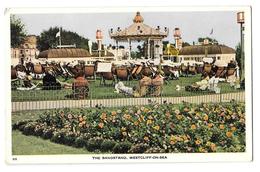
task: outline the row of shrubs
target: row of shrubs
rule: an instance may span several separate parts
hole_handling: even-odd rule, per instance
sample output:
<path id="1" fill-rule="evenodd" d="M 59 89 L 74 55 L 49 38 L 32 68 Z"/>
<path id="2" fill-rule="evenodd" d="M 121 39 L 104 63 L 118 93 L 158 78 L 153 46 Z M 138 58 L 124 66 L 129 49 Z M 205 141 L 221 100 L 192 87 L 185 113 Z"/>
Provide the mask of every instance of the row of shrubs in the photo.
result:
<path id="1" fill-rule="evenodd" d="M 64 130 L 60 130 L 56 128 L 52 127 L 48 127 L 48 126 L 44 124 L 40 124 L 34 121 L 27 120 L 23 120 L 13 124 L 13 130 L 19 130 L 25 135 L 32 135 L 40 137 L 44 139 L 49 139 L 53 142 L 66 145 L 71 146 L 78 148 L 85 148 L 91 152 L 96 152 L 127 153 L 163 153 L 166 151 L 158 147 L 153 148 L 149 148 L 148 144 L 141 143 L 137 144 L 133 144 L 127 141 L 122 142 L 118 142 L 113 140 L 108 139 L 104 139 L 101 137 L 95 137 L 91 138 L 91 135 L 86 133 L 82 134 L 78 134 Z"/>
<path id="2" fill-rule="evenodd" d="M 40 116 L 39 119 L 32 121 L 20 121 L 12 125 L 13 129 L 21 130 L 24 135 L 32 135 L 40 137 L 44 139 L 49 139 L 53 142 L 81 148 L 85 148 L 91 152 L 95 151 L 117 153 L 157 153 L 180 152 L 241 152 L 245 151 L 245 103 L 232 102 L 221 104 L 207 103 L 209 104 L 190 104 L 185 102 L 178 105 L 164 103 L 163 105 L 153 104 L 146 106 L 139 106 L 125 107 L 121 109 L 96 108 L 88 109 L 79 109 L 75 110 L 67 109 L 47 111 Z"/>

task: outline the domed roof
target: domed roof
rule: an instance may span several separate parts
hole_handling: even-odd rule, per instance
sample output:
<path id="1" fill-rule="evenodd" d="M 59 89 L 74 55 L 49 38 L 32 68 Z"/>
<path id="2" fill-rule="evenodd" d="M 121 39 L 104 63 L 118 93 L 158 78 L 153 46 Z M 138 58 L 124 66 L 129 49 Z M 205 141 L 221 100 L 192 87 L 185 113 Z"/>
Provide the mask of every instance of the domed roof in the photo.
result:
<path id="1" fill-rule="evenodd" d="M 137 12 L 135 18 L 133 20 L 134 23 L 143 23 L 144 19 L 143 18 L 140 14 L 140 12 Z"/>
<path id="2" fill-rule="evenodd" d="M 208 54 L 235 54 L 235 50 L 234 49 L 229 47 L 225 45 L 207 45 L 209 46 L 201 45 L 192 45 L 190 46 L 186 46 L 181 49 L 179 53 L 179 55 L 201 55 L 205 54 L 205 50 L 207 46 L 208 48 Z"/>
<path id="3" fill-rule="evenodd" d="M 79 57 L 89 57 L 91 56 L 89 52 L 87 50 L 80 48 L 63 48 L 59 49 L 51 49 L 40 52 L 38 57 L 41 58 L 71 58 L 76 57 L 74 58 Z"/>

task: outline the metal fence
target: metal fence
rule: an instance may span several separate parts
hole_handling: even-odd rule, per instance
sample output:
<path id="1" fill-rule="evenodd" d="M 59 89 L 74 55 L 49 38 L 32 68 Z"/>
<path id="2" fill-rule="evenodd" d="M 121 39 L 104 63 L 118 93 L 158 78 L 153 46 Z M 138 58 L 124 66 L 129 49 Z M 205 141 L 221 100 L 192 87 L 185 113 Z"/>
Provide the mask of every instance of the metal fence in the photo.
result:
<path id="1" fill-rule="evenodd" d="M 182 101 L 194 103 L 209 102 L 226 102 L 232 100 L 241 101 L 245 101 L 245 95 L 244 90 L 235 89 L 227 83 L 218 83 L 219 93 L 216 93 L 209 90 L 201 91 L 197 90 L 189 91 L 185 90 L 186 86 L 190 85 L 196 81 L 196 78 L 185 79 L 181 78 L 178 80 L 174 80 L 166 81 L 162 88 L 160 95 L 155 95 L 147 94 L 141 97 L 135 97 L 120 93 L 115 93 L 115 89 L 112 81 L 108 81 L 105 85 L 97 80 L 97 81 L 90 81 L 88 88 L 79 89 L 72 86 L 70 87 L 51 86 L 47 87 L 42 86 L 37 89 L 31 90 L 18 90 L 15 87 L 12 91 L 12 111 L 34 110 L 62 108 L 70 108 L 93 107 L 98 106 L 113 107 L 137 105 L 145 105 L 154 102 L 161 104 L 166 102 L 169 103 L 181 103 Z M 133 87 L 137 85 L 138 81 L 122 81 L 128 87 Z"/>

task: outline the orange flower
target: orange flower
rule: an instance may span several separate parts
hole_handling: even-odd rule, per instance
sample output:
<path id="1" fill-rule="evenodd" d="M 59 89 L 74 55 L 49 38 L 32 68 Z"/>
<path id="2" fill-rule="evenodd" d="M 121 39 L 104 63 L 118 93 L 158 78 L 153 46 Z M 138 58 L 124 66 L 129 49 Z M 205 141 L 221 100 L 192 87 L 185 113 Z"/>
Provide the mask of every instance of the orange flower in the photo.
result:
<path id="1" fill-rule="evenodd" d="M 105 114 L 107 113 L 102 113 L 100 117 L 102 120 L 106 120 L 107 115 Z"/>
<path id="2" fill-rule="evenodd" d="M 135 126 L 138 126 L 139 124 L 138 120 L 137 122 L 136 120 L 134 123 Z"/>
<path id="3" fill-rule="evenodd" d="M 146 141 L 150 140 L 149 139 L 149 137 L 145 136 L 144 139 Z"/>
<path id="4" fill-rule="evenodd" d="M 116 111 L 112 111 L 111 114 L 113 116 L 115 116 L 117 114 Z"/>
<path id="5" fill-rule="evenodd" d="M 197 145 L 200 145 L 201 143 L 201 141 L 199 139 L 195 141 L 196 146 Z"/>
<path id="6" fill-rule="evenodd" d="M 195 130 L 197 128 L 195 124 L 192 124 L 191 127 L 192 130 Z"/>
<path id="7" fill-rule="evenodd" d="M 228 138 L 232 137 L 233 133 L 229 131 L 227 133 L 226 131 L 226 135 Z"/>
<path id="8" fill-rule="evenodd" d="M 167 111 L 165 115 L 167 118 L 170 118 L 170 114 L 171 116 L 170 112 Z"/>
<path id="9" fill-rule="evenodd" d="M 236 127 L 231 127 L 231 131 L 236 131 Z"/>
<path id="10" fill-rule="evenodd" d="M 79 117 L 79 122 L 82 122 L 83 120 L 83 118 L 81 117 Z"/>
<path id="11" fill-rule="evenodd" d="M 176 142 L 177 141 L 171 140 L 170 143 L 172 145 L 174 145 Z"/>
<path id="12" fill-rule="evenodd" d="M 206 113 L 203 118 L 205 121 L 208 121 L 208 115 Z"/>
<path id="13" fill-rule="evenodd" d="M 212 123 L 208 123 L 208 128 L 210 128 L 214 125 Z"/>
<path id="14" fill-rule="evenodd" d="M 160 128 L 160 126 L 156 125 L 158 126 L 154 126 L 153 128 L 158 131 Z"/>
<path id="15" fill-rule="evenodd" d="M 104 123 L 100 123 L 99 122 L 98 127 L 102 129 L 104 127 Z"/>
<path id="16" fill-rule="evenodd" d="M 226 127 L 222 124 L 220 124 L 219 127 L 220 129 L 224 129 Z"/>

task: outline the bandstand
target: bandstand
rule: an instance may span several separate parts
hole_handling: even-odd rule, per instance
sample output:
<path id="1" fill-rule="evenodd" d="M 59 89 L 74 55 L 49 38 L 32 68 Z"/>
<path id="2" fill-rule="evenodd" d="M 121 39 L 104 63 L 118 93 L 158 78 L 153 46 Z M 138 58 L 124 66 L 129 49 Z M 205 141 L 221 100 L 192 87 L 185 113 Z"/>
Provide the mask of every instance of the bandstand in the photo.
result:
<path id="1" fill-rule="evenodd" d="M 137 41 L 137 42 L 144 41 L 144 51 L 145 49 L 143 56 L 147 59 L 151 59 L 160 58 L 160 57 L 163 53 L 163 47 L 162 40 L 166 37 L 168 36 L 169 30 L 166 26 L 162 30 L 159 25 L 155 28 L 153 28 L 145 24 L 144 25 L 144 20 L 139 11 L 138 13 L 137 11 L 136 15 L 133 20 L 133 24 L 122 30 L 119 26 L 115 31 L 112 27 L 109 32 L 110 37 L 115 40 L 116 44 L 116 49 L 118 52 L 119 45 L 117 45 L 121 42 L 128 42 L 129 47 L 128 51 L 127 59 L 131 59 L 132 43 L 132 42 Z"/>

